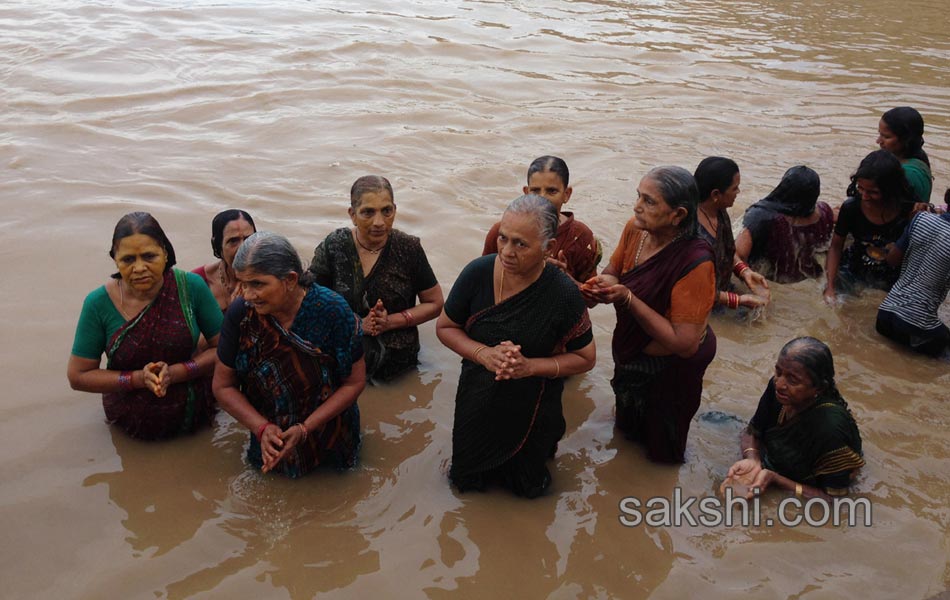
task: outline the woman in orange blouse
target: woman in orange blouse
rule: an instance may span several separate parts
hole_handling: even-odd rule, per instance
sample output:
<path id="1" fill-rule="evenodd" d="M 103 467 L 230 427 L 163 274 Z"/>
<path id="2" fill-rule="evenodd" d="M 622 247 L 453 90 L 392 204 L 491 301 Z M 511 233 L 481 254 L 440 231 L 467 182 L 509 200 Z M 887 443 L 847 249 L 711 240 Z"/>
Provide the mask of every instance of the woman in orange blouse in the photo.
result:
<path id="1" fill-rule="evenodd" d="M 612 303 L 618 314 L 612 342 L 615 371 L 612 383 L 616 398 L 616 425 L 627 437 L 644 443 L 650 460 L 658 462 L 683 462 L 689 424 L 699 405 L 705 369 L 715 355 L 716 339 L 707 321 L 716 296 L 715 271 L 712 253 L 707 243 L 698 238 L 697 210 L 699 195 L 694 178 L 687 170 L 677 167 L 656 167 L 639 182 L 633 218 L 627 223 L 618 246 L 602 274 L 587 281 L 582 289 L 589 303 Z"/>

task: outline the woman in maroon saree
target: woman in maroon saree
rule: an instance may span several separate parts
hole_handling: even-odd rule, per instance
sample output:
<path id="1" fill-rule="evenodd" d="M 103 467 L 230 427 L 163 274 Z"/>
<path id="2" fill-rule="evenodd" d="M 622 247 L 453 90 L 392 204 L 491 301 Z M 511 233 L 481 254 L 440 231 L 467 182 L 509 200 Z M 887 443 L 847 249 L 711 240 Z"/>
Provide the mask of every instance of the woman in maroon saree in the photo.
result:
<path id="1" fill-rule="evenodd" d="M 119 270 L 108 283 L 89 294 L 83 306 L 67 371 L 72 389 L 102 393 L 107 420 L 118 425 L 131 436 L 146 439 L 160 439 L 191 432 L 210 423 L 215 410 L 210 388 L 210 377 L 222 316 L 214 297 L 199 276 L 172 269 L 175 262 L 174 250 L 157 221 L 149 213 L 126 214 L 116 225 L 110 253 Z M 209 341 L 210 349 L 194 354 L 201 333 Z M 106 368 L 99 368 L 103 352 L 107 358 Z"/>
<path id="2" fill-rule="evenodd" d="M 527 195 L 515 200 L 506 210 L 499 229 L 498 252 L 471 261 L 457 279 L 437 323 L 437 334 L 444 344 L 463 357 L 456 400 L 450 480 L 461 491 L 485 488 L 489 483 L 498 482 L 519 495 L 532 498 L 542 494 L 552 481 L 545 462 L 554 455 L 558 442 L 565 432 L 561 401 L 563 386 L 562 377 L 587 371 L 594 366 L 595 350 L 587 309 L 575 283 L 559 269 L 544 260 L 556 232 L 558 215 L 553 205 L 542 197 Z"/>
<path id="3" fill-rule="evenodd" d="M 650 460 L 658 462 L 683 462 L 690 421 L 698 408 L 705 369 L 715 355 L 716 339 L 707 322 L 716 294 L 713 254 L 707 243 L 697 238 L 697 218 L 698 190 L 691 174 L 678 167 L 659 167 L 650 171 L 640 182 L 634 216 L 626 225 L 619 245 L 603 273 L 585 283 L 582 290 L 589 303 L 613 303 L 618 315 L 612 341 L 615 372 L 612 384 L 616 398 L 616 425 L 627 437 L 644 443 Z"/>

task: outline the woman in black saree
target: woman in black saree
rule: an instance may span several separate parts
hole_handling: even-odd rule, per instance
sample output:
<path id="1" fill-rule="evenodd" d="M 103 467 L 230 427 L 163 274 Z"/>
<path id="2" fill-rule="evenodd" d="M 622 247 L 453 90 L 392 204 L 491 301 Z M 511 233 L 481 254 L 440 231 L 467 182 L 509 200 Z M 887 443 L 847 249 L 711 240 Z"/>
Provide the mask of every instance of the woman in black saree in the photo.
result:
<path id="1" fill-rule="evenodd" d="M 596 353 L 587 309 L 576 284 L 560 270 L 544 260 L 556 234 L 558 215 L 552 203 L 538 196 L 525 195 L 512 202 L 502 217 L 498 239 L 498 253 L 481 257 L 468 264 L 455 283 L 435 327 L 440 341 L 463 358 L 457 393 L 453 434 L 453 458 L 449 477 L 459 490 L 484 489 L 488 483 L 498 482 L 522 497 L 536 498 L 551 484 L 551 476 L 544 462 L 553 455 L 565 429 L 561 403 L 563 377 L 588 371 L 594 366 Z"/>

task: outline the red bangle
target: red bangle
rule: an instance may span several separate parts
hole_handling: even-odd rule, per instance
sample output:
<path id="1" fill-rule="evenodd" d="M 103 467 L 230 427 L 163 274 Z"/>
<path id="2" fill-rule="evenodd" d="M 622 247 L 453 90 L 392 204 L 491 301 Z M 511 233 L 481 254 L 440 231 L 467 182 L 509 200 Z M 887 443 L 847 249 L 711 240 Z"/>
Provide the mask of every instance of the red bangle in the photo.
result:
<path id="1" fill-rule="evenodd" d="M 199 366 L 195 360 L 191 359 L 183 363 L 185 367 L 188 374 L 193 378 L 197 378 L 199 375 Z"/>
<path id="2" fill-rule="evenodd" d="M 134 388 L 132 380 L 132 375 L 133 375 L 131 371 L 122 371 L 118 378 L 118 382 L 119 386 L 122 391 L 132 391 Z"/>
<path id="3" fill-rule="evenodd" d="M 412 326 L 413 322 L 413 318 L 411 314 L 407 310 L 403 310 L 400 314 L 406 319 L 406 326 L 408 327 Z"/>
<path id="4" fill-rule="evenodd" d="M 734 266 L 733 271 L 736 276 L 741 278 L 743 272 L 751 268 L 748 264 L 742 261 L 738 261 Z"/>
<path id="5" fill-rule="evenodd" d="M 739 295 L 733 292 L 727 292 L 727 306 L 731 309 L 737 309 L 739 306 L 739 299 L 740 301 Z"/>
<path id="6" fill-rule="evenodd" d="M 271 423 L 269 422 L 265 422 L 259 429 L 257 433 L 257 436 L 260 442 L 262 439 L 263 434 L 266 429 Z"/>

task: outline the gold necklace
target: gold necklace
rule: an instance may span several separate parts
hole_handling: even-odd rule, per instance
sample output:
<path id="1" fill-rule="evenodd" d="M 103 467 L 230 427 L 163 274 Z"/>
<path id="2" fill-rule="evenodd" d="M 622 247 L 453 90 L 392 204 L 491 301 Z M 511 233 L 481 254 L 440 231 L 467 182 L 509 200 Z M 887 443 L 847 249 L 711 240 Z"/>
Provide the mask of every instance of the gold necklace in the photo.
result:
<path id="1" fill-rule="evenodd" d="M 119 311 L 122 316 L 127 320 L 125 321 L 129 321 L 132 319 L 127 314 L 125 310 L 124 296 L 124 292 L 122 284 L 122 280 L 121 279 L 117 281 L 117 285 L 119 289 L 120 295 L 120 304 Z"/>
<path id="2" fill-rule="evenodd" d="M 634 269 L 638 266 L 640 258 L 646 239 L 650 232 L 644 231 L 639 243 L 634 262 Z"/>
<path id="3" fill-rule="evenodd" d="M 504 267 L 502 265 L 502 270 L 501 274 L 499 290 L 498 299 L 496 300 L 496 304 L 501 302 L 503 298 L 504 281 L 505 273 Z"/>

